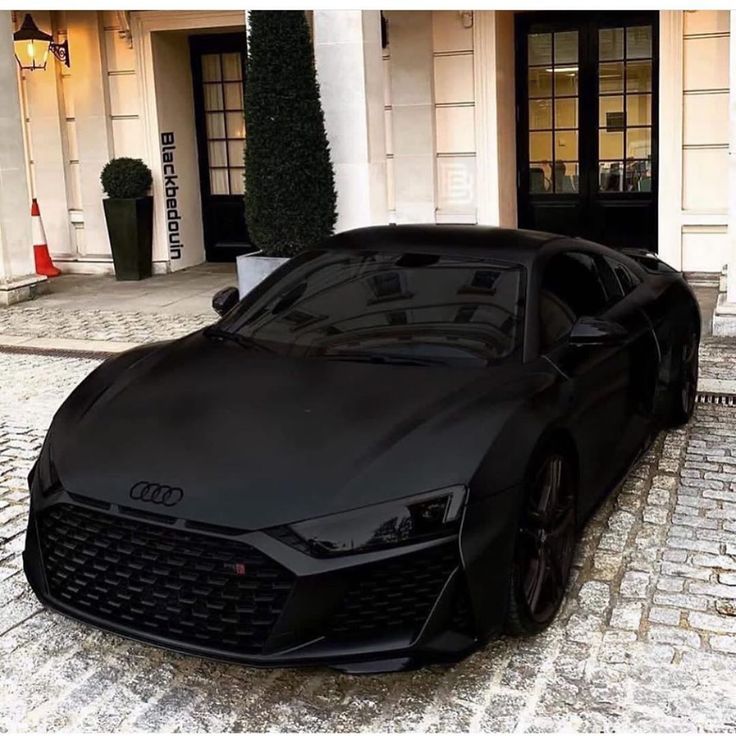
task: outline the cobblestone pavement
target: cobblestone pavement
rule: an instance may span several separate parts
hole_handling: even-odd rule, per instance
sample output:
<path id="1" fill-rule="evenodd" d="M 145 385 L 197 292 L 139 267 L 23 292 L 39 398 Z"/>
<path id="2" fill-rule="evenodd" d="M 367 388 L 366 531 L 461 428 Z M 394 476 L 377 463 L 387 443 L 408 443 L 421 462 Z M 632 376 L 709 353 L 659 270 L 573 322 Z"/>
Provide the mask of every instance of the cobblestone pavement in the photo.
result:
<path id="1" fill-rule="evenodd" d="M 586 528 L 577 552 L 573 579 L 564 610 L 546 634 L 525 640 L 499 639 L 457 666 L 381 676 L 351 677 L 325 670 L 258 670 L 176 655 L 98 632 L 41 609 L 26 584 L 20 568 L 27 506 L 26 474 L 41 445 L 43 433 L 56 406 L 97 360 L 0 354 L 0 582 L 0 729 L 100 731 L 115 730 L 420 730 L 443 731 L 635 730 L 639 731 L 736 730 L 736 409 L 700 404 L 688 428 L 661 435 L 618 492 L 605 503 Z"/>
<path id="2" fill-rule="evenodd" d="M 102 340 L 124 342 L 148 342 L 180 337 L 212 323 L 216 317 L 213 311 L 207 314 L 180 314 L 176 315 L 108 310 L 64 310 L 34 306 L 32 302 L 0 309 L 0 334 L 36 337 L 61 337 L 71 339 Z"/>

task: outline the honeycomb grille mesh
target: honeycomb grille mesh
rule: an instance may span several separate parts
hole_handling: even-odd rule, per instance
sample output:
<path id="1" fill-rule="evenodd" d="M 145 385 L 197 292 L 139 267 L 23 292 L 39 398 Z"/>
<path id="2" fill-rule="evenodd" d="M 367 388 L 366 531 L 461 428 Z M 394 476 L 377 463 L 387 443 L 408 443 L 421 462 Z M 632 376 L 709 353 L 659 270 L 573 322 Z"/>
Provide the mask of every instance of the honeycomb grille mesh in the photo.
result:
<path id="1" fill-rule="evenodd" d="M 121 625 L 144 635 L 165 637 L 186 644 L 215 648 L 243 654 L 259 654 L 283 608 L 295 580 L 291 573 L 257 550 L 239 542 L 162 527 L 67 504 L 57 504 L 39 515 L 38 528 L 45 569 L 51 595 L 58 600 L 113 624 Z"/>
<path id="2" fill-rule="evenodd" d="M 345 599 L 332 617 L 328 630 L 328 636 L 339 639 L 364 637 L 410 631 L 414 635 L 418 634 L 429 615 L 450 574 L 459 564 L 457 545 L 456 543 L 427 549 L 359 568 L 353 574 Z"/>

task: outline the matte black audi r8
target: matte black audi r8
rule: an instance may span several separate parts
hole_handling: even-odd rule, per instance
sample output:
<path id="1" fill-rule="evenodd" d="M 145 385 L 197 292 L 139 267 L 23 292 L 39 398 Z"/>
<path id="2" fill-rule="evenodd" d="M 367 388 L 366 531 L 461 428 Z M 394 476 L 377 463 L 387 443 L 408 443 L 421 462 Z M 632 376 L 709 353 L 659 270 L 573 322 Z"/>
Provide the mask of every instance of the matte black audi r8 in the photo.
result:
<path id="1" fill-rule="evenodd" d="M 31 509 L 24 559 L 26 574 L 39 599 L 51 608 L 98 627 L 179 651 L 258 665 L 327 664 L 352 671 L 388 670 L 459 658 L 501 631 L 532 635 L 550 624 L 563 599 L 578 529 L 601 499 L 614 488 L 660 428 L 683 424 L 694 410 L 701 322 L 695 298 L 682 276 L 647 252 L 617 252 L 585 241 L 539 233 L 478 227 L 394 226 L 348 231 L 292 259 L 239 302 L 234 290 L 220 292 L 213 303 L 224 316 L 214 325 L 178 340 L 144 345 L 105 362 L 89 375 L 58 410 L 30 479 Z"/>

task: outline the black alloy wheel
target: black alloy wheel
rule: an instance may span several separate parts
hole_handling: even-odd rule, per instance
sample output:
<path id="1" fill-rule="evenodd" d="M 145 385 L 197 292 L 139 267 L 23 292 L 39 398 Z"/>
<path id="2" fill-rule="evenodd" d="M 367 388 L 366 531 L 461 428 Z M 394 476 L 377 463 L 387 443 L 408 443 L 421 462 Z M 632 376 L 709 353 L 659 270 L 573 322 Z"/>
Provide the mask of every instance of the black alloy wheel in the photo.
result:
<path id="1" fill-rule="evenodd" d="M 699 342 L 697 334 L 693 332 L 688 338 L 680 349 L 677 374 L 678 378 L 672 389 L 670 419 L 669 424 L 674 427 L 681 426 L 687 423 L 693 414 L 696 400 L 699 369 L 699 356 L 698 352 Z"/>
<path id="2" fill-rule="evenodd" d="M 564 599 L 575 547 L 576 528 L 575 490 L 571 462 L 560 452 L 549 452 L 537 465 L 531 476 L 526 503 L 522 513 L 516 545 L 511 585 L 507 627 L 511 633 L 525 635 L 537 633 L 547 627 L 554 617 Z"/>

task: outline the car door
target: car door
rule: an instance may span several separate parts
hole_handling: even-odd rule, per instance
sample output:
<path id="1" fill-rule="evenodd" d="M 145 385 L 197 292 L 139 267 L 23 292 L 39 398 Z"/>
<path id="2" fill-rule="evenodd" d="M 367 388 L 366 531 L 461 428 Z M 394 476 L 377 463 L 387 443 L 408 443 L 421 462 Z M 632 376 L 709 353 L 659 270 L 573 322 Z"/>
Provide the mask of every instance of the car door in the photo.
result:
<path id="1" fill-rule="evenodd" d="M 608 318 L 615 297 L 606 286 L 605 266 L 594 253 L 582 251 L 563 251 L 552 256 L 544 266 L 540 286 L 540 350 L 569 380 L 564 390 L 567 421 L 578 448 L 581 489 L 590 489 L 588 496 L 581 498 L 581 512 L 586 513 L 618 477 L 626 464 L 628 447 L 622 439 L 628 425 L 630 383 L 632 375 L 631 353 L 626 339 L 615 345 L 571 345 L 569 336 L 575 322 L 581 317 Z"/>
<path id="2" fill-rule="evenodd" d="M 655 396 L 661 356 L 660 342 L 656 333 L 656 327 L 643 306 L 649 300 L 644 293 L 646 286 L 641 278 L 622 261 L 614 257 L 605 257 L 605 265 L 612 275 L 611 289 L 617 292 L 607 313 L 609 318 L 625 327 L 628 333 L 627 345 L 630 355 L 630 369 L 631 373 L 627 398 L 629 413 L 625 438 L 629 454 L 636 455 L 652 428 L 655 408 Z"/>

